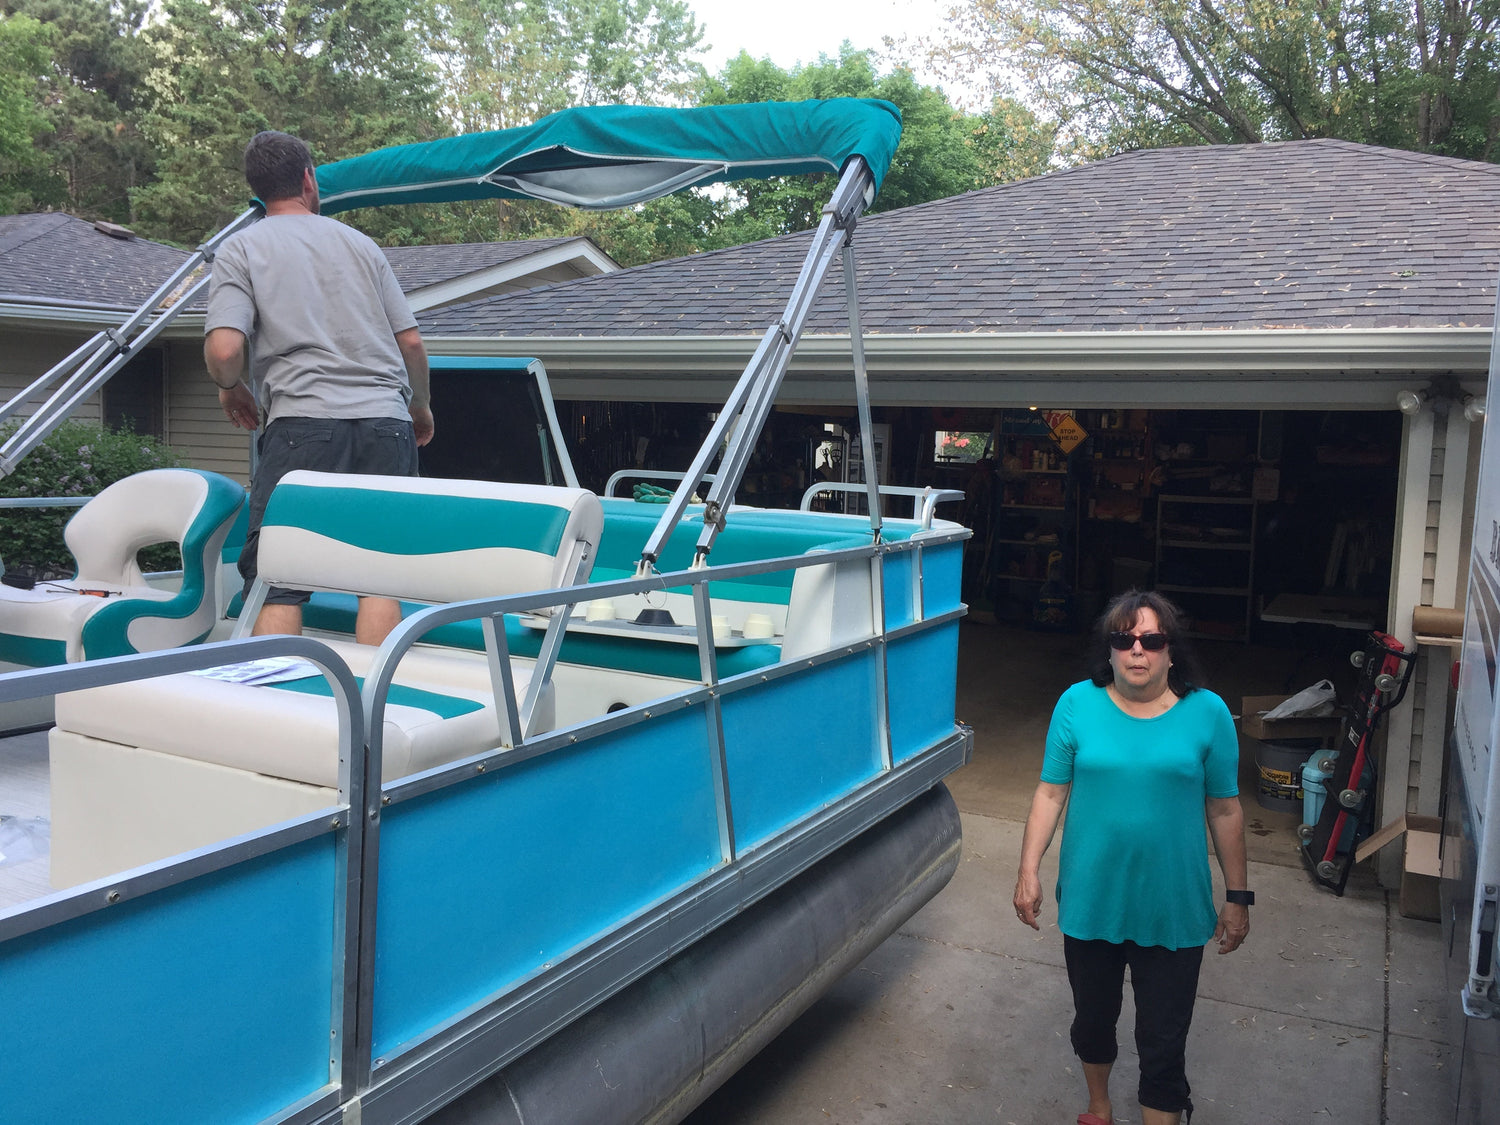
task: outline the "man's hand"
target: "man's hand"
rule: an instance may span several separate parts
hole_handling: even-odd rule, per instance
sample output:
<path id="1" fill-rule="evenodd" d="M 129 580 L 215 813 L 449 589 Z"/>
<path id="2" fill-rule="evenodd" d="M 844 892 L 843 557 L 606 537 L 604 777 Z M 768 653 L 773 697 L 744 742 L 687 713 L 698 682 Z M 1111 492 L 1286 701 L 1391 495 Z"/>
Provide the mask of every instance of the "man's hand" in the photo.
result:
<path id="1" fill-rule="evenodd" d="M 258 427 L 259 421 L 258 406 L 253 395 L 241 381 L 228 388 L 221 388 L 218 393 L 221 406 L 230 422 L 237 427 L 253 431 Z"/>
<path id="2" fill-rule="evenodd" d="M 426 445 L 432 440 L 435 430 L 434 418 L 430 407 L 409 407 L 409 411 L 412 421 L 417 446 L 421 447 Z"/>

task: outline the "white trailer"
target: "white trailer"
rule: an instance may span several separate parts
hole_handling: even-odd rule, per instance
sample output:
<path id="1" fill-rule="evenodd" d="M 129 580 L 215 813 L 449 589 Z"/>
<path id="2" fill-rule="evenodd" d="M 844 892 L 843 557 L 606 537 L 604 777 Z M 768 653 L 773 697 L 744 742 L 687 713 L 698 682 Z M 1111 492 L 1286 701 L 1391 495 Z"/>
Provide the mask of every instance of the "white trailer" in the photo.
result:
<path id="1" fill-rule="evenodd" d="M 1494 768 L 1494 749 L 1500 742 L 1500 694 L 1496 683 L 1497 651 L 1500 647 L 1500 427 L 1492 397 L 1485 417 L 1469 576 L 1442 844 L 1442 914 L 1450 977 L 1460 1000 L 1459 1064 L 1455 1069 L 1455 1121 L 1479 1123 L 1500 1118 L 1500 992 L 1497 987 L 1496 939 L 1500 913 L 1500 769 Z M 1495 388 L 1500 362 L 1500 332 L 1494 333 L 1488 387 Z"/>

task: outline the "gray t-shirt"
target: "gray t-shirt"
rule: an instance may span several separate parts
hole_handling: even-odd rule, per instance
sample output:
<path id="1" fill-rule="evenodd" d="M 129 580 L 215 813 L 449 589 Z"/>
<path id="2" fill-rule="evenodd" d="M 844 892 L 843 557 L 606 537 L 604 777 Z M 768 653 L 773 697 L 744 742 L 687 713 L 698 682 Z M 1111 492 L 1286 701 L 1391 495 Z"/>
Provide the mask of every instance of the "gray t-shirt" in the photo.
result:
<path id="1" fill-rule="evenodd" d="M 406 417 L 411 390 L 395 335 L 417 323 L 385 257 L 371 239 L 338 221 L 315 215 L 268 216 L 225 241 L 214 259 L 204 332 L 220 327 L 239 329 L 249 340 L 250 369 L 260 401 L 267 407 L 269 420 L 285 417 L 351 418 Z"/>

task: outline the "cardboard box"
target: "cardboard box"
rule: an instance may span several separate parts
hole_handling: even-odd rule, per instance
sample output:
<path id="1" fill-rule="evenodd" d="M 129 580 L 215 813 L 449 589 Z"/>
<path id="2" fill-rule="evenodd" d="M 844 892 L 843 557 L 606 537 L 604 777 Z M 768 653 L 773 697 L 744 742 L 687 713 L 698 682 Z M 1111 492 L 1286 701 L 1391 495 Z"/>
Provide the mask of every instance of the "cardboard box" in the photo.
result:
<path id="1" fill-rule="evenodd" d="M 1441 819 L 1434 817 L 1403 814 L 1374 833 L 1355 848 L 1355 862 L 1361 861 L 1400 837 L 1404 837 L 1404 857 L 1398 904 L 1399 912 L 1406 917 L 1432 921 L 1440 920 L 1439 902 Z"/>
<path id="2" fill-rule="evenodd" d="M 1265 720 L 1261 715 L 1283 702 L 1288 696 L 1255 696 L 1242 698 L 1241 729 L 1248 737 L 1263 741 L 1276 741 L 1288 739 L 1320 738 L 1330 745 L 1341 734 L 1343 719 L 1337 715 L 1319 718 L 1300 718 Z"/>

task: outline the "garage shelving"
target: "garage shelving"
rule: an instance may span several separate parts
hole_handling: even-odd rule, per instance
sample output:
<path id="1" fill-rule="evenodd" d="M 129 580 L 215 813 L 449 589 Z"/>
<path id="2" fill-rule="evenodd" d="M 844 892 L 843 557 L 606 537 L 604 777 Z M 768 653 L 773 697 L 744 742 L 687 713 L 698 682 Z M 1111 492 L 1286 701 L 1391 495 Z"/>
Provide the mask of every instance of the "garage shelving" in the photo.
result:
<path id="1" fill-rule="evenodd" d="M 1191 635 L 1209 638 L 1247 640 L 1253 617 L 1254 558 L 1259 506 L 1251 496 L 1182 495 L 1162 493 L 1158 498 L 1158 515 L 1156 523 L 1156 589 L 1178 602 L 1194 621 Z"/>

